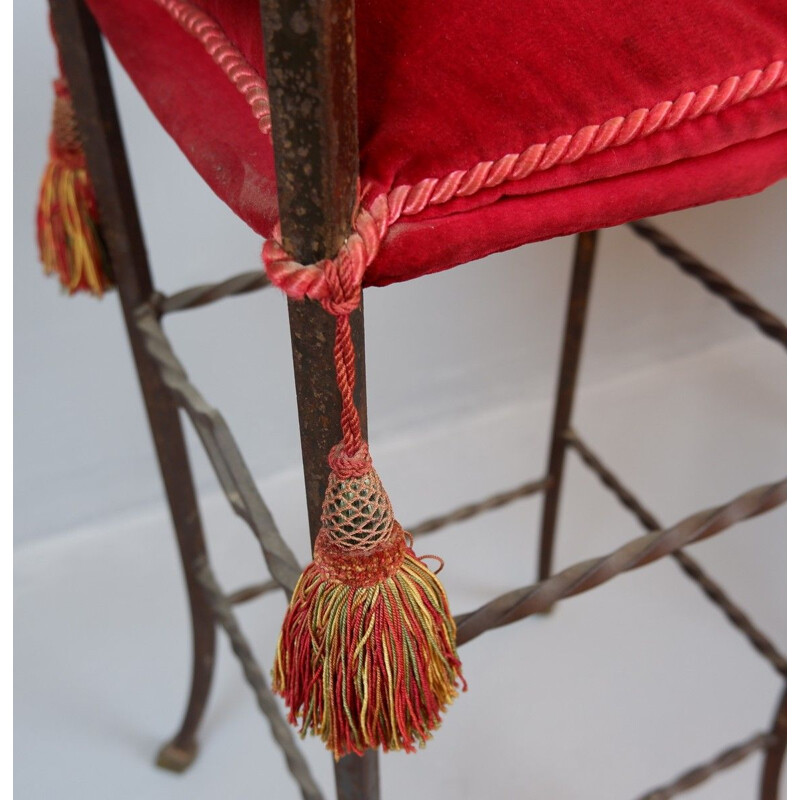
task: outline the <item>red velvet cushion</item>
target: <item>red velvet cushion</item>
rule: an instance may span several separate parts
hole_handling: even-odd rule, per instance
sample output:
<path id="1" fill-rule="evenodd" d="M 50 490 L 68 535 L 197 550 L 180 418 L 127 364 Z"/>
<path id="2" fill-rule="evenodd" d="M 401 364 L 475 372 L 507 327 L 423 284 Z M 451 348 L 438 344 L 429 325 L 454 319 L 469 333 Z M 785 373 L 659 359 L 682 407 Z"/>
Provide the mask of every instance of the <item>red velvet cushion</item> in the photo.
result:
<path id="1" fill-rule="evenodd" d="M 363 206 L 384 213 L 385 236 L 364 283 L 383 284 L 421 275 L 528 242 L 759 191 L 785 174 L 786 82 L 785 8 L 776 0 L 547 0 L 400 0 L 357 0 L 358 86 Z M 214 191 L 260 234 L 269 237 L 278 218 L 257 0 L 88 0 L 103 32 L 153 111 Z"/>

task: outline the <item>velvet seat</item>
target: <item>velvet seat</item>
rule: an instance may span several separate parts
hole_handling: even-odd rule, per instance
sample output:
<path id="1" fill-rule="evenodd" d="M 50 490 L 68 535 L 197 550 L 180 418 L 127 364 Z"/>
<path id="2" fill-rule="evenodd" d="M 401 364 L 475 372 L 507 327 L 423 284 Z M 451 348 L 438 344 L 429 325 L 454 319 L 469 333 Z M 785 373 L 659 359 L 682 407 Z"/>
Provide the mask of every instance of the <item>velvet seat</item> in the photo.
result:
<path id="1" fill-rule="evenodd" d="M 525 243 L 756 192 L 785 175 L 786 95 L 785 8 L 775 0 L 665 0 L 656 4 L 616 0 L 536 3 L 526 0 L 475 0 L 471 3 L 359 0 L 356 4 L 361 205 L 377 222 L 381 237 L 365 276 L 365 285 L 379 285 L 416 277 Z M 89 4 L 109 42 L 154 113 L 209 185 L 239 216 L 264 237 L 272 237 L 278 219 L 273 155 L 266 145 L 270 124 L 257 0 L 90 0 Z"/>

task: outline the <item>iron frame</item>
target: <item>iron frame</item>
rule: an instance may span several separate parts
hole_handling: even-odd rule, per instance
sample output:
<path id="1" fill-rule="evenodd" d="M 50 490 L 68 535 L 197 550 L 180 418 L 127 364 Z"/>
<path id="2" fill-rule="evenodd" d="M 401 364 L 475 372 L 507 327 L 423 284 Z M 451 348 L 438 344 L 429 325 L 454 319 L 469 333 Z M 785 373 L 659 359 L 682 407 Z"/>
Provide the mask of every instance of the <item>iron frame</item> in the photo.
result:
<path id="1" fill-rule="evenodd" d="M 50 0 L 52 17 L 101 213 L 101 225 L 117 279 L 120 302 L 147 412 L 185 575 L 193 629 L 193 671 L 187 707 L 177 733 L 161 749 L 156 762 L 164 768 L 182 772 L 197 753 L 197 733 L 208 698 L 215 658 L 215 626 L 222 627 L 305 799 L 322 798 L 234 615 L 233 606 L 277 589 L 290 592 L 301 566 L 283 541 L 223 418 L 191 384 L 161 327 L 161 316 L 268 286 L 263 272 L 247 273 L 166 296 L 154 290 L 100 33 L 83 0 Z M 665 529 L 573 430 L 571 420 L 598 236 L 589 231 L 578 236 L 564 332 L 547 468 L 544 477 L 415 525 L 411 530 L 418 536 L 542 491 L 544 495 L 537 583 L 514 590 L 457 619 L 461 644 L 488 630 L 550 609 L 556 601 L 593 587 L 623 572 L 669 554 L 779 674 L 786 678 L 786 658 L 713 579 L 681 548 L 785 502 L 785 480 L 758 487 L 719 507 L 703 511 Z M 273 133 L 276 144 L 279 205 L 285 247 L 299 260 L 313 261 L 334 255 L 349 231 L 356 198 L 358 164 L 353 7 L 350 0 L 260 0 L 267 64 L 283 59 L 283 70 L 268 70 Z M 313 543 L 327 473 L 326 454 L 338 437 L 339 398 L 332 367 L 333 320 L 310 302 L 288 303 L 310 531 Z M 566 455 L 573 450 L 648 531 L 610 554 L 552 573 L 556 526 Z M 271 579 L 226 595 L 211 570 L 178 411 L 183 410 L 197 431 L 233 509 L 249 524 L 261 547 Z M 760 799 L 776 800 L 786 744 L 786 696 L 784 691 L 770 728 L 644 796 L 642 800 L 664 800 L 686 790 L 754 752 L 764 752 Z M 631 223 L 632 230 L 785 348 L 786 324 L 648 222 Z M 378 755 L 372 751 L 363 757 L 347 757 L 335 765 L 338 800 L 379 800 Z M 356 399 L 366 434 L 363 305 L 352 320 L 360 374 Z M 300 12 L 307 24 L 294 27 L 286 23 Z M 301 152 L 310 169 L 295 170 Z"/>

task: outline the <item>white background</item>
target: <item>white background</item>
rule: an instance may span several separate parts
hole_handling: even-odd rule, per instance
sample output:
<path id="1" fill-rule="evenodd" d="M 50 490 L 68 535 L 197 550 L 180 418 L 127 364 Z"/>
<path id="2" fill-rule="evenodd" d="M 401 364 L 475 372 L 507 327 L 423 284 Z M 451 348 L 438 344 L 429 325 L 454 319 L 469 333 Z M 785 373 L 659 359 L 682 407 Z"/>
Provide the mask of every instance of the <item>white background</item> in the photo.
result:
<path id="1" fill-rule="evenodd" d="M 207 734 L 208 752 L 182 782 L 151 770 L 148 759 L 179 716 L 187 667 L 183 600 L 152 448 L 116 297 L 69 299 L 39 273 L 32 217 L 45 156 L 55 62 L 43 3 L 15 4 L 14 284 L 15 516 L 17 615 L 17 792 L 25 798 L 260 797 L 274 779 L 275 797 L 290 796 L 280 764 L 228 655 L 217 682 Z M 528 797 L 533 784 L 548 798 L 628 797 L 766 726 L 778 685 L 715 611 L 706 608 L 672 565 L 660 565 L 581 600 L 568 601 L 559 615 L 506 630 L 464 651 L 473 689 L 455 708 L 433 747 L 414 762 L 393 757 L 384 771 L 387 796 L 486 797 L 494 786 L 508 797 Z M 365 293 L 371 440 L 396 505 L 408 522 L 542 473 L 573 240 L 566 238 L 522 248 L 431 277 Z M 602 234 L 577 417 L 617 468 L 668 522 L 784 473 L 785 387 L 781 352 L 623 228 Z M 167 331 L 193 379 L 225 415 L 296 551 L 306 559 L 298 442 L 285 303 L 277 292 L 266 291 L 168 319 Z M 150 256 L 158 287 L 165 292 L 259 267 L 260 239 L 228 211 L 193 172 L 114 63 L 113 73 Z M 658 223 L 778 313 L 785 315 L 785 187 L 779 184 L 761 195 L 667 216 Z M 538 503 L 533 501 L 435 539 L 459 611 L 530 579 Z M 784 515 L 779 512 L 696 549 L 779 641 L 785 637 Z M 638 532 L 580 470 L 572 468 L 558 565 L 597 555 Z M 259 579 L 246 535 L 220 502 L 210 470 L 191 435 L 197 480 L 217 556 L 227 579 Z M 268 660 L 280 609 L 276 597 L 246 610 L 262 656 Z M 697 797 L 751 798 L 758 764 L 753 760 Z M 316 762 L 326 762 L 311 742 L 306 748 Z M 457 778 L 453 764 L 471 767 Z"/>

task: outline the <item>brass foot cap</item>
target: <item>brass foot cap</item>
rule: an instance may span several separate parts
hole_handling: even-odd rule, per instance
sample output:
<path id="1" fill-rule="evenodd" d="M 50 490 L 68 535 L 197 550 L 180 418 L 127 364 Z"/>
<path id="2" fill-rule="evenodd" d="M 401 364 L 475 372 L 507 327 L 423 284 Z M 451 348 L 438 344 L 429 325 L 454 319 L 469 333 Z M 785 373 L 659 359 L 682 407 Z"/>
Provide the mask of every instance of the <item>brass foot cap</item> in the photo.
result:
<path id="1" fill-rule="evenodd" d="M 192 742 L 188 746 L 184 745 L 178 745 L 174 741 L 170 741 L 162 747 L 158 754 L 156 762 L 157 766 L 163 769 L 178 773 L 184 772 L 193 762 L 197 754 L 198 748 L 196 742 Z"/>

